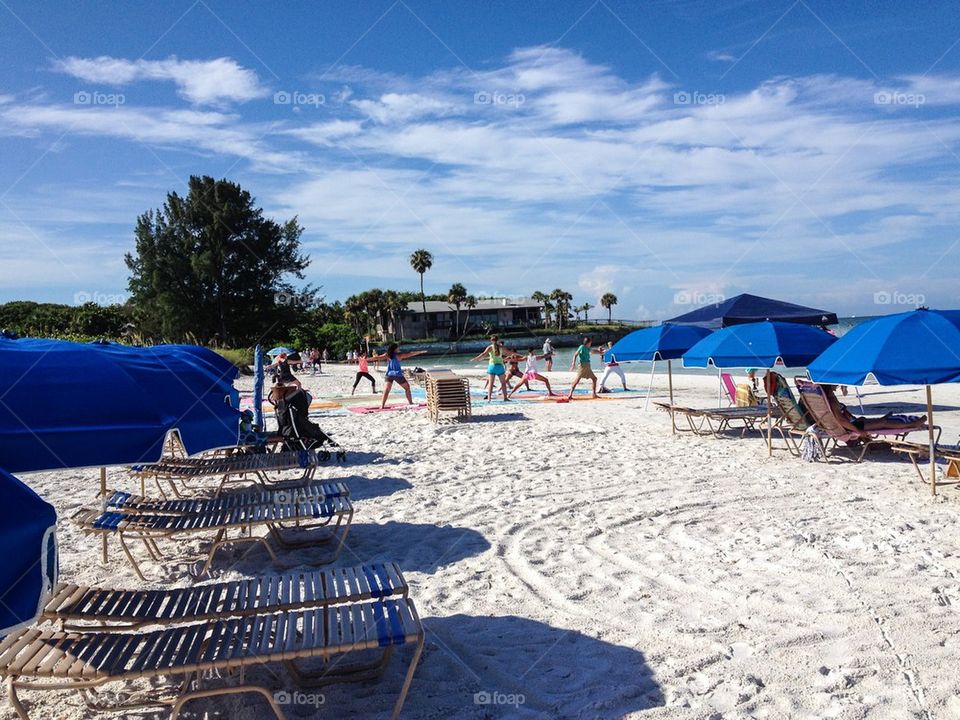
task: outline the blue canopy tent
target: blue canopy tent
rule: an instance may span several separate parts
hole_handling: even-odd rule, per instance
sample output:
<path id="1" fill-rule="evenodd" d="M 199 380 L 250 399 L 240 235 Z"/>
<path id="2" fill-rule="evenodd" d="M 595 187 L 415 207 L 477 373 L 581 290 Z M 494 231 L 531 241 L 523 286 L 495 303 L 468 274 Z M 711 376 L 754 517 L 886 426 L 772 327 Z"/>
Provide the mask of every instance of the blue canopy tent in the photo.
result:
<path id="1" fill-rule="evenodd" d="M 10 471 L 130 464 L 159 459 L 167 433 L 176 429 L 190 455 L 214 447 L 236 445 L 239 429 L 238 393 L 224 378 L 211 375 L 193 354 L 173 349 L 132 348 L 118 345 L 96 345 L 38 339 L 0 340 L 0 375 L 10 384 L 0 398 L 0 466 Z"/>
<path id="2" fill-rule="evenodd" d="M 4 498 L 0 506 L 0 547 L 5 557 L 0 566 L 0 638 L 34 620 L 39 614 L 57 580 L 58 564 L 55 529 L 57 517 L 54 508 L 14 476 L 0 469 L 0 497 Z"/>
<path id="3" fill-rule="evenodd" d="M 645 405 L 646 410 L 657 360 L 666 360 L 668 369 L 668 383 L 671 412 L 672 432 L 676 432 L 672 409 L 674 404 L 672 378 L 672 360 L 680 358 L 687 350 L 712 332 L 701 327 L 666 324 L 634 331 L 625 336 L 615 343 L 609 352 L 619 361 L 652 361 L 650 384 Z"/>
<path id="4" fill-rule="evenodd" d="M 806 325 L 794 323 L 764 321 L 750 324 L 736 325 L 716 331 L 695 345 L 682 356 L 683 366 L 707 368 L 712 365 L 718 368 L 762 367 L 770 369 L 779 364 L 789 367 L 803 367 L 808 365 L 836 341 L 836 337 L 820 329 Z M 768 453 L 772 455 L 772 427 L 770 421 L 770 402 L 767 406 Z"/>
<path id="5" fill-rule="evenodd" d="M 36 595 L 54 575 L 49 530 L 55 522 L 54 510 L 7 472 L 101 466 L 101 495 L 105 490 L 107 465 L 134 463 L 159 459 L 168 433 L 176 428 L 189 453 L 236 444 L 239 430 L 238 394 L 231 384 L 237 369 L 228 370 L 207 350 L 185 346 L 162 346 L 155 348 L 135 348 L 105 343 L 85 344 L 53 340 L 0 338 L 0 375 L 6 384 L 0 395 L 0 474 L 4 501 L 0 514 L 0 538 L 5 539 L 6 561 L 0 569 L 0 597 L 18 598 L 15 606 L 4 600 L 0 607 L 11 606 L 12 618 L 24 623 L 33 617 L 43 600 Z M 43 577 L 25 572 L 37 563 L 36 547 L 41 547 L 40 564 L 44 569 Z M 13 575 L 21 560 L 28 563 Z"/>
<path id="6" fill-rule="evenodd" d="M 933 423 L 932 384 L 960 382 L 960 310 L 942 311 L 922 309 L 868 320 L 854 327 L 807 367 L 811 378 L 817 383 L 861 385 L 871 374 L 880 385 L 924 385 L 926 390 L 931 490 L 936 495 L 936 452 Z"/>
<path id="7" fill-rule="evenodd" d="M 835 325 L 838 321 L 836 313 L 745 293 L 715 304 L 702 307 L 666 321 L 673 324 L 693 325 L 713 330 L 741 324 L 748 324 L 767 320 L 812 325 Z"/>

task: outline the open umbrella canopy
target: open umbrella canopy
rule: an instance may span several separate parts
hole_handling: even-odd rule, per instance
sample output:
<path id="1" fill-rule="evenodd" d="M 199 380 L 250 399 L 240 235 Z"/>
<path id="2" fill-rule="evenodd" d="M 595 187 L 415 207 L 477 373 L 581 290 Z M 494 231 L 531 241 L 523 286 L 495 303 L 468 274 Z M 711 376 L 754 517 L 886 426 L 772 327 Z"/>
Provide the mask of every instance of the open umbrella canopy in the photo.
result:
<path id="1" fill-rule="evenodd" d="M 719 368 L 753 367 L 762 368 L 773 368 L 779 361 L 787 366 L 800 367 L 808 365 L 836 340 L 834 336 L 817 328 L 795 323 L 766 321 L 751 324 L 737 325 L 714 332 L 696 344 L 682 356 L 684 367 L 707 367 L 711 364 Z"/>
<path id="2" fill-rule="evenodd" d="M 753 323 L 767 320 L 772 321 L 789 322 L 809 325 L 834 324 L 838 322 L 836 313 L 745 293 L 715 304 L 702 307 L 666 321 L 669 323 L 691 325 L 713 329 L 729 327 L 734 325 Z"/>
<path id="3" fill-rule="evenodd" d="M 708 329 L 695 326 L 676 325 L 666 323 L 658 326 L 633 331 L 616 342 L 610 351 L 619 361 L 652 361 L 677 359 L 698 342 L 711 333 Z"/>
<path id="4" fill-rule="evenodd" d="M 0 468 L 0 496 L 4 500 L 0 504 L 0 547 L 4 560 L 0 565 L 0 636 L 6 635 L 13 630 L 35 619 L 39 614 L 52 587 L 56 582 L 58 569 L 55 534 L 56 514 L 54 508 L 15 477 Z"/>
<path id="5" fill-rule="evenodd" d="M 915 310 L 908 312 L 874 318 L 855 326 L 808 367 L 810 376 L 815 382 L 848 385 L 862 385 L 869 374 L 873 375 L 880 385 L 910 384 L 921 385 L 960 382 L 960 311 Z"/>
<path id="6" fill-rule="evenodd" d="M 174 346 L 141 348 L 104 344 L 85 344 L 54 340 L 0 338 L 0 375 L 7 386 L 0 394 L 0 466 L 11 472 L 135 463 L 159 459 L 167 432 L 177 428 L 188 452 L 192 454 L 211 448 L 235 445 L 239 430 L 239 400 L 231 379 L 210 370 L 219 363 L 200 349 L 185 351 Z"/>
<path id="7" fill-rule="evenodd" d="M 271 357 L 275 357 L 283 353 L 290 355 L 295 354 L 295 351 L 287 347 L 283 346 L 279 346 L 270 350 L 267 354 Z"/>

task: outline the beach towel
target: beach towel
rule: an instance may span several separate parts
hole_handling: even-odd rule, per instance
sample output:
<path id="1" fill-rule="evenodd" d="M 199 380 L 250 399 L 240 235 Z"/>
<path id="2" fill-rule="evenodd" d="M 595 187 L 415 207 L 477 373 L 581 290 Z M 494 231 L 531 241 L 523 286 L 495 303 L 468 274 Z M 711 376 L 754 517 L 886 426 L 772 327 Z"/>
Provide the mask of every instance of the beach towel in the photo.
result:
<path id="1" fill-rule="evenodd" d="M 758 405 L 758 401 L 751 385 L 745 383 L 743 384 L 738 384 L 736 388 L 736 401 L 735 403 L 737 407 L 752 407 Z"/>

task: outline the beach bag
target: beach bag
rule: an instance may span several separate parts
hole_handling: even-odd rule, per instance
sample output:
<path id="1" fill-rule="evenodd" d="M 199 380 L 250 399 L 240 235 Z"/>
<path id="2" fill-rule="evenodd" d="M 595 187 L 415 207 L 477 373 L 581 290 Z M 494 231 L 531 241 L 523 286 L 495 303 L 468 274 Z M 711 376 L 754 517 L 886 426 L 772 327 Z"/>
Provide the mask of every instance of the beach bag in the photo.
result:
<path id="1" fill-rule="evenodd" d="M 758 400 L 751 385 L 745 383 L 743 384 L 738 384 L 736 388 L 736 400 L 735 405 L 738 407 L 752 407 L 758 405 Z"/>
<path id="2" fill-rule="evenodd" d="M 802 459 L 808 462 L 814 462 L 824 460 L 824 454 L 821 445 L 815 436 L 816 430 L 816 426 L 811 426 L 804 435 L 800 443 L 800 455 Z"/>

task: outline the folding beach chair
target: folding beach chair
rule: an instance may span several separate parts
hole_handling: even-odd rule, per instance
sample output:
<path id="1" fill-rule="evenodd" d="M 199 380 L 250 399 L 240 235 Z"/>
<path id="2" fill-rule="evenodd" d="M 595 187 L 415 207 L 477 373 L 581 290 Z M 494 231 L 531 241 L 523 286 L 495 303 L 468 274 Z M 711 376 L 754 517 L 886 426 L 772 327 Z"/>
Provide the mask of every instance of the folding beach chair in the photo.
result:
<path id="1" fill-rule="evenodd" d="M 54 589 L 40 616 L 40 622 L 52 622 L 66 630 L 128 631 L 148 626 L 194 622 L 232 616 L 242 616 L 350 603 L 394 597 L 407 597 L 408 586 L 398 565 L 392 562 L 341 568 L 263 576 L 221 583 L 207 583 L 172 589 L 118 589 L 59 583 Z"/>
<path id="2" fill-rule="evenodd" d="M 71 632 L 35 626 L 0 640 L 0 676 L 6 680 L 9 703 L 22 720 L 30 718 L 18 694 L 24 690 L 46 691 L 63 690 L 78 691 L 89 708 L 100 711 L 129 711 L 141 708 L 170 706 L 172 719 L 178 718 L 185 705 L 194 699 L 255 693 L 263 697 L 278 720 L 284 717 L 273 690 L 248 682 L 244 671 L 263 665 L 284 663 L 295 682 L 302 687 L 379 677 L 395 648 L 411 644 L 415 649 L 391 717 L 399 716 L 423 649 L 425 632 L 410 598 L 393 598 L 377 601 L 211 619 L 151 631 L 123 633 L 100 631 Z M 379 660 L 360 665 L 340 663 L 340 659 L 357 660 L 359 655 L 378 654 Z M 302 662 L 315 657 L 326 662 L 316 671 L 305 668 Z"/>
<path id="3" fill-rule="evenodd" d="M 452 419 L 459 420 L 469 419 L 472 415 L 472 410 L 469 381 L 448 370 L 431 370 L 426 373 L 427 406 L 431 419 L 435 424 L 439 422 L 441 412 L 456 413 Z"/>
<path id="4" fill-rule="evenodd" d="M 262 544 L 274 562 L 279 561 L 269 540 L 285 548 L 303 547 L 321 542 L 335 542 L 335 548 L 326 562 L 335 561 L 345 542 L 355 510 L 347 497 L 309 498 L 302 502 L 278 498 L 273 502 L 232 507 L 202 506 L 195 512 L 186 511 L 176 514 L 131 513 L 109 509 L 80 509 L 73 517 L 85 534 L 99 535 L 102 539 L 116 536 L 139 578 L 146 579 L 128 544 L 127 540 L 141 540 L 152 560 L 161 561 L 163 557 L 157 541 L 212 535 L 209 551 L 199 576 L 209 572 L 216 552 L 223 546 L 244 543 Z M 300 540 L 290 537 L 294 529 L 306 536 Z M 266 529 L 263 535 L 254 535 L 254 528 Z"/>
<path id="5" fill-rule="evenodd" d="M 145 483 L 148 478 L 153 480 L 162 496 L 166 497 L 162 481 L 166 482 L 176 498 L 202 489 L 209 493 L 219 493 L 227 482 L 243 481 L 251 478 L 265 486 L 279 483 L 290 484 L 308 482 L 314 475 L 318 467 L 330 459 L 330 451 L 301 450 L 270 453 L 238 453 L 227 456 L 186 458 L 164 458 L 156 463 L 133 466 L 130 470 L 131 475 L 141 481 L 141 495 L 145 495 Z M 218 478 L 220 482 L 216 488 L 201 488 L 191 483 Z M 302 471 L 302 475 L 294 479 L 283 479 L 279 474 L 296 470 Z M 277 474 L 273 479 L 270 474 Z"/>
<path id="6" fill-rule="evenodd" d="M 904 455 L 911 461 L 921 480 L 925 482 L 929 480 L 920 465 L 920 460 L 926 458 L 928 461 L 930 449 L 929 444 L 902 440 L 895 440 L 890 443 L 891 450 Z M 960 479 L 960 445 L 947 446 L 935 445 L 934 450 L 935 457 L 941 458 L 946 461 L 946 469 L 944 473 L 947 478 L 955 478 Z"/>
<path id="7" fill-rule="evenodd" d="M 728 396 L 729 406 L 737 406 L 737 387 L 730 373 L 720 373 L 721 381 L 725 389 Z"/>
<path id="8" fill-rule="evenodd" d="M 671 413 L 674 423 L 677 416 L 685 418 L 688 426 L 686 429 L 675 425 L 677 432 L 691 432 L 698 435 L 712 434 L 712 427 L 705 431 L 703 429 L 706 422 L 705 415 L 705 411 L 701 409 L 677 405 L 671 405 L 668 403 L 660 401 L 654 401 L 654 405 L 657 409 Z"/>
<path id="9" fill-rule="evenodd" d="M 906 429 L 902 426 L 892 426 L 888 428 L 872 428 L 868 431 L 849 430 L 835 414 L 821 386 L 810 381 L 795 377 L 795 383 L 800 394 L 801 401 L 817 427 L 819 431 L 825 455 L 835 454 L 841 448 L 840 443 L 849 443 L 845 448 L 856 461 L 861 462 L 869 448 L 876 445 L 889 445 L 891 438 L 902 442 L 912 432 L 929 430 L 926 425 Z M 858 456 L 856 450 L 858 445 L 861 449 Z"/>

